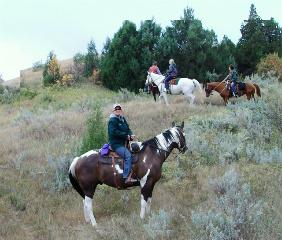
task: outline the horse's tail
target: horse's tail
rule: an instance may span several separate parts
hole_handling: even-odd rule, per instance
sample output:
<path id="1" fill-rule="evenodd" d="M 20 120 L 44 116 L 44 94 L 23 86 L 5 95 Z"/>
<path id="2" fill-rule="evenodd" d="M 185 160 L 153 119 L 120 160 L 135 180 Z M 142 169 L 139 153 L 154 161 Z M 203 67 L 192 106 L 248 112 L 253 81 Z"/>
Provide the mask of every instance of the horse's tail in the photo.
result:
<path id="1" fill-rule="evenodd" d="M 261 94 L 259 86 L 257 84 L 253 83 L 254 87 L 255 85 L 257 95 L 260 97 L 261 97 Z"/>
<path id="2" fill-rule="evenodd" d="M 83 198 L 85 198 L 85 195 L 78 182 L 75 176 L 75 166 L 79 158 L 77 156 L 73 161 L 70 167 L 69 172 L 69 178 L 71 183 L 73 187 L 82 197 Z"/>
<path id="3" fill-rule="evenodd" d="M 201 99 L 201 102 L 204 103 L 204 99 L 203 98 L 204 94 L 203 89 L 199 82 L 195 79 L 193 79 L 193 82 L 196 86 L 197 91 L 199 92 L 201 96 L 200 95 Z"/>

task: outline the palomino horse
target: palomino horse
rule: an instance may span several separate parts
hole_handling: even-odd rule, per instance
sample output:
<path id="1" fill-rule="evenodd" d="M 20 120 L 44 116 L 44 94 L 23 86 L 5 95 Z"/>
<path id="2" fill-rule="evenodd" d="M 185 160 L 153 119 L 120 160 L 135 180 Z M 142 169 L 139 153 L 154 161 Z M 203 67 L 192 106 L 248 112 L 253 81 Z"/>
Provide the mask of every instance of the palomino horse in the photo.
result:
<path id="1" fill-rule="evenodd" d="M 171 94 L 176 95 L 183 94 L 188 98 L 190 98 L 190 103 L 192 104 L 194 103 L 195 95 L 193 94 L 196 89 L 202 94 L 202 89 L 200 84 L 196 79 L 180 78 L 177 85 L 170 85 Z M 167 105 L 168 105 L 168 101 L 166 92 L 164 92 L 165 87 L 164 82 L 165 76 L 153 73 L 148 72 L 147 78 L 145 84 L 148 85 L 152 83 L 155 83 L 158 87 L 160 94 L 160 99 L 162 96 L 164 100 Z"/>
<path id="2" fill-rule="evenodd" d="M 104 164 L 98 160 L 100 159 L 99 153 L 92 150 L 73 160 L 69 170 L 69 175 L 70 181 L 78 193 L 84 198 L 83 202 L 84 208 L 84 215 L 86 222 L 90 222 L 95 227 L 97 224 L 93 213 L 92 202 L 95 190 L 98 184 L 105 184 L 112 187 L 120 189 L 125 189 L 129 187 L 137 186 L 141 186 L 141 209 L 140 216 L 143 220 L 145 212 L 150 212 L 150 205 L 152 196 L 152 192 L 156 182 L 160 179 L 162 165 L 173 149 L 177 148 L 180 152 L 184 153 L 187 149 L 184 130 L 184 122 L 182 122 L 181 126 L 177 126 L 173 123 L 171 128 L 153 138 L 142 143 L 140 151 L 135 154 L 134 158 L 139 160 L 133 165 L 132 170 L 134 177 L 138 180 L 133 183 L 126 184 L 122 178 L 122 170 L 119 165 L 115 163 L 109 164 Z"/>
<path id="3" fill-rule="evenodd" d="M 217 91 L 223 99 L 225 104 L 226 105 L 229 98 L 232 97 L 232 93 L 230 89 L 230 86 L 224 82 L 209 82 L 211 83 L 207 83 L 205 87 L 206 97 L 208 97 L 211 95 L 212 91 Z M 260 89 L 258 85 L 254 83 L 243 83 L 244 86 L 245 84 L 244 88 L 238 89 L 237 87 L 237 91 L 240 97 L 246 94 L 248 100 L 252 99 L 251 98 L 255 99 L 254 94 L 255 96 L 255 92 L 258 96 L 261 96 L 260 91 Z M 238 87 L 238 86 L 239 85 L 235 86 Z"/>

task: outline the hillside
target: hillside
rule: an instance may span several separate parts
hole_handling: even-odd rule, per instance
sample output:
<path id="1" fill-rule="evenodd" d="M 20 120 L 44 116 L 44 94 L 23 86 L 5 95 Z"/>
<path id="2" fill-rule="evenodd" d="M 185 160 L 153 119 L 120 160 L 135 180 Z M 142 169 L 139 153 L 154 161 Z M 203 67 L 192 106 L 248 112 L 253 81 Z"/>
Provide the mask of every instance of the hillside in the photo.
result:
<path id="1" fill-rule="evenodd" d="M 6 81 L 3 82 L 3 85 L 15 88 L 19 88 L 20 86 L 20 84 L 27 86 L 41 86 L 42 82 L 42 76 L 43 70 L 41 69 L 35 71 L 34 72 L 32 68 L 26 68 L 28 69 L 20 70 L 20 77 L 16 78 Z M 66 72 L 70 68 L 73 63 L 73 59 L 71 57 L 70 59 L 66 59 L 58 61 L 58 64 L 59 62 L 61 72 Z"/>
<path id="2" fill-rule="evenodd" d="M 282 239 L 282 201 L 282 156 L 281 121 L 282 91 L 277 79 L 261 79 L 256 76 L 250 80 L 258 83 L 262 91 L 262 97 L 256 101 L 248 101 L 244 98 L 237 99 L 226 107 L 216 93 L 203 104 L 188 105 L 183 96 L 170 96 L 172 104 L 168 107 L 162 104 L 153 102 L 152 96 L 145 94 L 136 95 L 128 92 L 112 92 L 102 87 L 88 84 L 76 85 L 69 88 L 38 88 L 32 100 L 26 95 L 13 103 L 0 105 L 0 180 L 0 239 L 165 239 Z M 163 165 L 162 177 L 156 185 L 153 193 L 151 214 L 147 215 L 144 221 L 140 221 L 140 191 L 138 187 L 128 191 L 121 191 L 102 185 L 98 187 L 94 196 L 93 209 L 99 228 L 96 232 L 90 224 L 85 222 L 83 214 L 82 199 L 70 185 L 67 172 L 70 163 L 75 156 L 87 128 L 87 118 L 97 109 L 101 109 L 105 125 L 114 102 L 121 102 L 124 107 L 128 122 L 139 140 L 143 141 L 155 136 L 171 126 L 171 122 L 184 120 L 187 145 L 189 150 L 181 156 L 175 150 Z"/>

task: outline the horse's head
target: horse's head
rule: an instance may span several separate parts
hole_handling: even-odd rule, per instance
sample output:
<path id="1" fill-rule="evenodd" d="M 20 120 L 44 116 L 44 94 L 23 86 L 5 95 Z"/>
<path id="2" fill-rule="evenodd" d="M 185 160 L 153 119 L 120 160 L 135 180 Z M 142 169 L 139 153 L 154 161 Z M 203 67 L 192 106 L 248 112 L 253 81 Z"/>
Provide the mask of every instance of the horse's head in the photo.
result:
<path id="1" fill-rule="evenodd" d="M 211 94 L 213 90 L 213 86 L 212 88 L 211 84 L 207 83 L 205 86 L 206 97 L 209 97 Z"/>
<path id="2" fill-rule="evenodd" d="M 184 121 L 180 126 L 176 125 L 173 121 L 171 130 L 175 132 L 177 137 L 174 138 L 175 142 L 177 145 L 178 150 L 182 153 L 183 153 L 189 148 L 187 148 L 185 135 L 184 128 Z"/>
<path id="3" fill-rule="evenodd" d="M 147 86 L 153 83 L 153 78 L 152 80 L 151 73 L 150 72 L 146 72 L 148 73 L 147 78 L 145 84 L 145 86 Z"/>

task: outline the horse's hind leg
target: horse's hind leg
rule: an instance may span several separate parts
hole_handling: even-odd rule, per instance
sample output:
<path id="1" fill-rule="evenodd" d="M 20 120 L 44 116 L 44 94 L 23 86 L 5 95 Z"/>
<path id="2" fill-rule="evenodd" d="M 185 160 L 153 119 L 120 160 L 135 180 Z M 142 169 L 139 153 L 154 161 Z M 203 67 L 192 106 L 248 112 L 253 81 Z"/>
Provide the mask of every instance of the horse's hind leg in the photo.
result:
<path id="1" fill-rule="evenodd" d="M 92 201 L 93 199 L 86 196 L 85 195 L 85 200 L 83 201 L 84 203 L 84 210 L 85 218 L 86 222 L 90 222 L 88 221 L 90 220 L 93 227 L 96 227 L 97 225 L 97 223 L 93 213 Z"/>
<path id="2" fill-rule="evenodd" d="M 193 94 L 189 93 L 188 93 L 184 95 L 188 98 L 186 99 L 190 98 L 190 104 L 193 104 L 194 103 L 195 97 Z"/>
<path id="3" fill-rule="evenodd" d="M 83 207 L 85 220 L 87 223 L 90 222 L 90 218 L 88 213 L 87 206 L 85 202 L 85 199 L 83 199 Z"/>
<path id="4" fill-rule="evenodd" d="M 96 227 L 97 225 L 97 223 L 93 213 L 93 198 L 96 187 L 90 186 L 92 187 L 88 186 L 90 187 L 86 189 L 88 190 L 83 192 L 85 192 L 85 199 L 83 201 L 84 215 L 86 222 L 88 222 L 90 221 L 93 227 Z"/>

